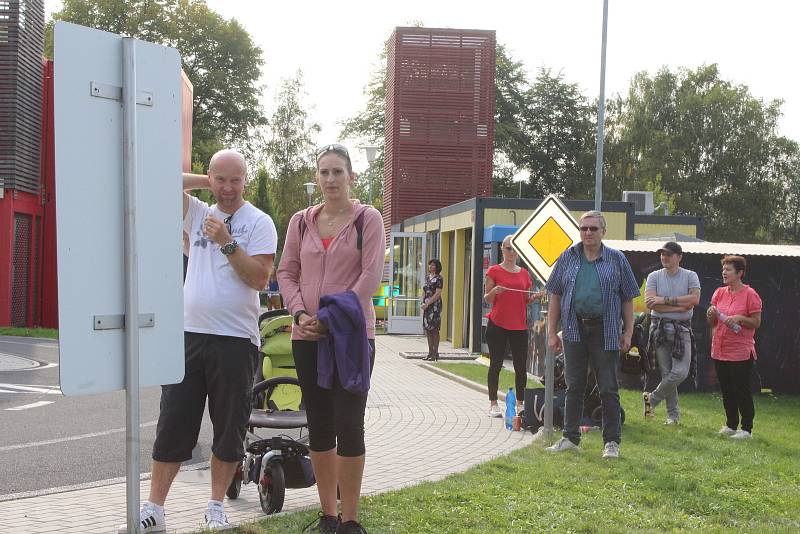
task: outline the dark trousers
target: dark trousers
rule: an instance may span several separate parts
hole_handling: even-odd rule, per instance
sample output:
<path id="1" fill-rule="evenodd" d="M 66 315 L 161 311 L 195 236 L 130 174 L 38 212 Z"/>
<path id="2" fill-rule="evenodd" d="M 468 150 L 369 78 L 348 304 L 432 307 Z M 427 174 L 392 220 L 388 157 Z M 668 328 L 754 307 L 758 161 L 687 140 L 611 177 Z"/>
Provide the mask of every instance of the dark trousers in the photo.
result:
<path id="1" fill-rule="evenodd" d="M 564 342 L 565 362 L 565 377 L 567 385 L 563 436 L 576 444 L 580 443 L 581 436 L 579 424 L 583 412 L 589 365 L 591 366 L 596 378 L 602 407 L 602 428 L 604 444 L 613 441 L 619 444 L 621 440 L 621 413 L 616 372 L 619 362 L 619 351 L 604 351 L 603 323 L 599 323 L 580 327 L 581 342 Z"/>
<path id="2" fill-rule="evenodd" d="M 337 448 L 337 455 L 345 457 L 356 457 L 365 454 L 364 433 L 364 423 L 367 394 L 356 394 L 343 389 L 337 372 L 334 377 L 332 389 L 321 388 L 317 383 L 317 341 L 293 340 L 292 345 L 298 379 L 300 383 L 308 421 L 310 449 L 316 452 L 322 452 Z M 371 370 L 374 364 L 375 343 L 373 338 L 369 342 L 371 350 L 370 358 Z"/>
<path id="3" fill-rule="evenodd" d="M 486 339 L 490 355 L 490 364 L 487 377 L 489 398 L 490 401 L 496 401 L 500 372 L 502 368 L 506 349 L 506 343 L 510 344 L 515 374 L 515 394 L 518 402 L 522 402 L 524 398 L 524 392 L 527 382 L 527 373 L 526 369 L 528 340 L 526 330 L 509 330 L 499 327 L 489 320 L 487 326 Z"/>
<path id="4" fill-rule="evenodd" d="M 754 405 L 750 385 L 750 375 L 753 363 L 753 359 L 742 361 L 724 361 L 714 359 L 715 367 L 721 389 L 728 427 L 735 430 L 739 425 L 741 418 L 741 429 L 752 433 L 754 414 Z"/>

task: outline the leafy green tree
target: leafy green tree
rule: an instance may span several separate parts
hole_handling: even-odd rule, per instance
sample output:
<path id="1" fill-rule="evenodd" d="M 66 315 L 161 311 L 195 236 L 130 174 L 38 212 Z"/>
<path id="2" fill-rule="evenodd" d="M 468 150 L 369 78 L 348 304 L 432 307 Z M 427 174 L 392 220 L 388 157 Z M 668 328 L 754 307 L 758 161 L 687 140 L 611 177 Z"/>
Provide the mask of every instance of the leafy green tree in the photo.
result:
<path id="1" fill-rule="evenodd" d="M 530 142 L 522 156 L 525 168 L 531 171 L 530 196 L 541 198 L 549 194 L 558 194 L 570 199 L 590 198 L 593 193 L 593 168 L 595 151 L 593 110 L 579 90 L 577 84 L 565 82 L 562 73 L 555 75 L 549 69 L 541 68 L 533 85 L 526 93 L 523 108 L 523 129 Z"/>
<path id="2" fill-rule="evenodd" d="M 664 68 L 651 78 L 647 73 L 639 73 L 633 79 L 627 97 L 609 106 L 611 127 L 607 138 L 606 173 L 604 196 L 616 199 L 623 189 L 647 189 L 657 178 L 663 192 L 673 201 L 676 213 L 705 216 L 707 239 L 719 241 L 759 242 L 776 238 L 781 232 L 765 216 L 765 210 L 783 209 L 779 202 L 792 194 L 785 186 L 790 181 L 792 143 L 776 134 L 781 102 L 776 100 L 765 102 L 752 96 L 747 87 L 721 79 L 716 65 L 708 65 L 692 70 L 680 69 L 676 73 Z"/>
<path id="3" fill-rule="evenodd" d="M 246 187 L 244 197 L 256 207 L 265 213 L 270 214 L 274 214 L 269 192 L 269 175 L 267 171 L 264 167 L 259 167 L 255 174 L 255 178 L 250 180 Z"/>
<path id="4" fill-rule="evenodd" d="M 245 142 L 249 130 L 265 123 L 259 103 L 261 88 L 257 83 L 264 60 L 260 49 L 237 21 L 224 19 L 200 0 L 64 0 L 61 10 L 53 14 L 53 20 L 48 22 L 46 37 L 46 53 L 52 58 L 52 29 L 54 21 L 61 20 L 174 47 L 181 53 L 182 67 L 193 85 L 193 161 L 206 166 L 212 154 L 224 146 Z"/>
<path id="5" fill-rule="evenodd" d="M 304 183 L 315 181 L 314 140 L 320 129 L 317 124 L 309 121 L 308 114 L 301 100 L 304 94 L 302 74 L 299 70 L 295 77 L 283 81 L 275 100 L 275 110 L 269 121 L 269 132 L 265 135 L 266 141 L 265 150 L 268 155 L 267 168 L 271 178 L 268 188 L 273 210 L 270 214 L 274 220 L 281 243 L 285 235 L 289 219 L 297 211 L 307 206 L 307 197 Z"/>

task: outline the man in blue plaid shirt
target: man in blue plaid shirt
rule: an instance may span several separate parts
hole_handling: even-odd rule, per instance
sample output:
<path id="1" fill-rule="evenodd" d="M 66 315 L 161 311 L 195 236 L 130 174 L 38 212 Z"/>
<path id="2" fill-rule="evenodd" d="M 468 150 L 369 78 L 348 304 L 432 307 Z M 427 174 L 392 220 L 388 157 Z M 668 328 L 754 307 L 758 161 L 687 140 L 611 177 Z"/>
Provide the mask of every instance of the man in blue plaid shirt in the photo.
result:
<path id="1" fill-rule="evenodd" d="M 621 413 L 616 372 L 620 351 L 627 351 L 630 347 L 633 330 L 633 298 L 639 295 L 639 289 L 629 263 L 622 253 L 603 244 L 602 239 L 606 232 L 606 222 L 600 211 L 589 211 L 582 215 L 580 221 L 581 242 L 572 246 L 561 254 L 547 284 L 549 295 L 548 320 L 548 343 L 556 353 L 563 348 L 565 357 L 565 375 L 567 387 L 563 437 L 547 450 L 557 452 L 579 448 L 581 435 L 579 427 L 587 381 L 588 365 L 592 367 L 596 378 L 602 405 L 602 423 L 604 444 L 603 458 L 618 458 L 621 438 Z M 560 318 L 562 324 L 563 344 L 557 333 Z"/>

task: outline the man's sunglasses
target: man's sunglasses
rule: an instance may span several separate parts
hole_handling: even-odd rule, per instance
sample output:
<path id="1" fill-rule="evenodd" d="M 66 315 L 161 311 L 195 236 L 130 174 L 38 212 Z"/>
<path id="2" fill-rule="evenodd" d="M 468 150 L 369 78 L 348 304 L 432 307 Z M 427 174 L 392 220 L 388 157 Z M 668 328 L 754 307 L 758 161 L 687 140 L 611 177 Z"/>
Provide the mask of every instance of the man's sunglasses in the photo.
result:
<path id="1" fill-rule="evenodd" d="M 579 228 L 581 232 L 596 232 L 601 229 L 597 226 L 582 226 Z"/>
<path id="2" fill-rule="evenodd" d="M 337 143 L 325 145 L 317 149 L 316 154 L 316 160 L 319 161 L 321 157 L 330 152 L 333 152 L 345 156 L 349 162 L 350 157 L 347 148 L 343 145 Z"/>
<path id="3" fill-rule="evenodd" d="M 232 229 L 231 222 L 233 215 L 230 215 L 224 219 L 223 222 L 226 226 L 228 233 L 232 235 Z"/>
<path id="4" fill-rule="evenodd" d="M 503 249 L 508 252 L 512 252 L 514 250 L 513 247 L 509 246 L 503 246 Z"/>

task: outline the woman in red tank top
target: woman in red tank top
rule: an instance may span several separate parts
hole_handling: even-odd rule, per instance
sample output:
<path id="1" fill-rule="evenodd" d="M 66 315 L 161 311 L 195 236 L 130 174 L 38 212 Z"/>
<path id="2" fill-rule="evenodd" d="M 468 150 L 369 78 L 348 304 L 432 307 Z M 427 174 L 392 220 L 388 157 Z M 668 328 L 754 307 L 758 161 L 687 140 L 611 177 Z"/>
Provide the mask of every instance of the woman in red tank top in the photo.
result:
<path id="1" fill-rule="evenodd" d="M 524 399 L 524 391 L 527 381 L 526 363 L 528 346 L 526 305 L 543 296 L 543 292 L 531 292 L 532 282 L 529 273 L 517 265 L 518 253 L 510 246 L 511 236 L 507 236 L 502 243 L 502 262 L 489 268 L 486 274 L 484 300 L 492 306 L 486 331 L 486 339 L 490 354 L 490 364 L 487 377 L 490 406 L 489 417 L 502 417 L 503 413 L 497 403 L 497 392 L 500 372 L 505 354 L 506 344 L 510 344 L 515 372 L 515 392 L 517 400 L 517 414 L 522 410 Z"/>

